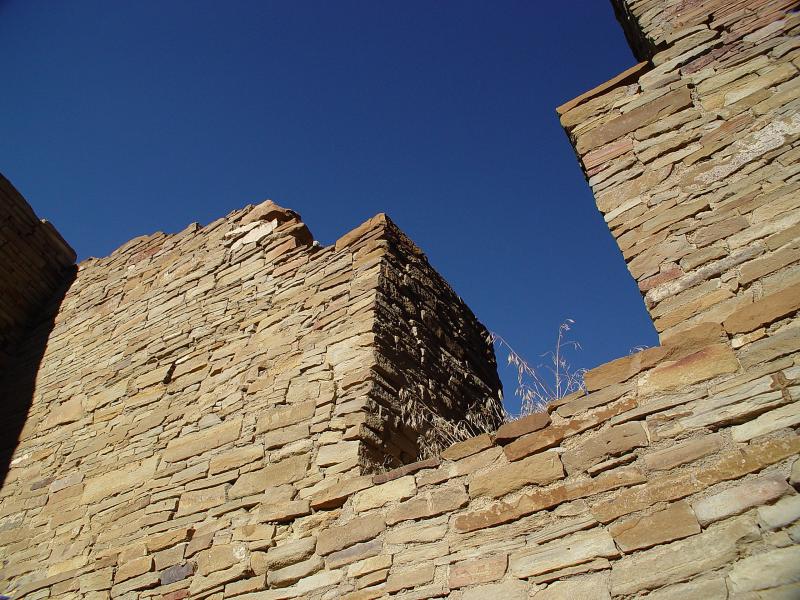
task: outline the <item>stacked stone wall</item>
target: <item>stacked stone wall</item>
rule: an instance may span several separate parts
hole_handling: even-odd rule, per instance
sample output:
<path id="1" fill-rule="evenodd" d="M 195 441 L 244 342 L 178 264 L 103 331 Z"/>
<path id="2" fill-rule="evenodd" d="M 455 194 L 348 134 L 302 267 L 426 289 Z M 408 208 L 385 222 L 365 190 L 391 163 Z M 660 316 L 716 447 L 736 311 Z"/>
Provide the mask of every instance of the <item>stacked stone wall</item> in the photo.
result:
<path id="1" fill-rule="evenodd" d="M 588 371 L 585 390 L 554 402 L 544 412 L 511 422 L 418 461 L 421 437 L 406 411 L 417 404 L 453 421 L 476 413 L 497 394 L 496 366 L 483 329 L 413 245 L 381 215 L 326 248 L 317 248 L 295 214 L 269 204 L 240 211 L 204 228 L 135 240 L 107 259 L 85 263 L 65 300 L 48 343 L 26 429 L 0 497 L 3 579 L 11 596 L 28 598 L 273 600 L 310 599 L 427 599 L 769 600 L 800 597 L 800 323 L 798 319 L 798 66 L 798 15 L 787 1 L 629 0 L 614 3 L 643 62 L 558 109 L 593 192 L 661 335 L 661 344 Z"/>

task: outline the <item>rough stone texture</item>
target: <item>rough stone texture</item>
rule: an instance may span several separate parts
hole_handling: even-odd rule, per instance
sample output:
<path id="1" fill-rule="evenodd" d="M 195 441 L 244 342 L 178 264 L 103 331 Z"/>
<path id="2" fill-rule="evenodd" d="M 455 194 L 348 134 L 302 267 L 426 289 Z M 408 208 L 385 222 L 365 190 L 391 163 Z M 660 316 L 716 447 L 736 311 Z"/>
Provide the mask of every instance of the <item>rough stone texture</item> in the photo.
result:
<path id="1" fill-rule="evenodd" d="M 457 420 L 496 400 L 497 375 L 485 331 L 414 246 L 383 216 L 375 217 L 327 248 L 317 247 L 297 214 L 268 202 L 177 234 L 140 237 L 107 258 L 84 261 L 72 286 L 42 336 L 18 337 L 34 358 L 24 422 L 0 496 L 1 589 L 13 597 L 67 599 L 353 600 L 450 598 L 573 599 L 791 598 L 798 595 L 798 580 L 800 337 L 797 298 L 800 222 L 799 17 L 784 0 L 613 0 L 623 28 L 642 62 L 558 109 L 598 205 L 641 292 L 663 343 L 588 371 L 585 391 L 559 400 L 540 413 L 442 449 L 443 437 L 412 424 L 421 403 L 445 419 Z"/>

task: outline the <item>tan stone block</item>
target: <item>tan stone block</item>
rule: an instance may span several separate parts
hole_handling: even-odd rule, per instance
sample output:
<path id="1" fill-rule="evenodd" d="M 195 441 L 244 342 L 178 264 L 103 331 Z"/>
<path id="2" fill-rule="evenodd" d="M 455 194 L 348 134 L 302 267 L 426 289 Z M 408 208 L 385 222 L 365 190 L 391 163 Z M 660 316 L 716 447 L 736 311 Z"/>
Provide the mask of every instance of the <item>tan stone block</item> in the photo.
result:
<path id="1" fill-rule="evenodd" d="M 800 284 L 796 284 L 778 292 L 764 297 L 735 311 L 725 319 L 723 324 L 726 330 L 731 333 L 746 333 L 800 310 Z"/>
<path id="2" fill-rule="evenodd" d="M 307 424 L 299 424 L 284 428 L 270 431 L 264 434 L 264 445 L 267 450 L 278 448 L 302 439 L 308 439 L 310 434 L 309 427 Z"/>
<path id="3" fill-rule="evenodd" d="M 258 434 L 290 426 L 312 418 L 316 409 L 316 403 L 313 399 L 308 401 L 284 406 L 279 406 L 265 411 L 263 415 L 258 418 L 256 431 Z"/>
<path id="4" fill-rule="evenodd" d="M 735 373 L 739 368 L 739 362 L 728 344 L 714 344 L 674 362 L 663 363 L 643 376 L 639 382 L 639 394 L 645 396 L 673 389 L 678 389 L 728 373 Z"/>
<path id="5" fill-rule="evenodd" d="M 487 556 L 464 561 L 451 565 L 449 571 L 448 584 L 451 589 L 463 587 L 477 584 L 493 582 L 502 578 L 505 574 L 508 563 L 508 556 L 502 553 L 501 555 Z"/>
<path id="6" fill-rule="evenodd" d="M 406 476 L 386 483 L 368 488 L 357 493 L 353 497 L 352 505 L 355 512 L 363 512 L 381 507 L 391 502 L 399 501 L 407 499 L 413 496 L 416 491 L 416 485 L 414 476 Z"/>
<path id="7" fill-rule="evenodd" d="M 177 544 L 190 540 L 194 532 L 193 527 L 183 527 L 148 537 L 146 541 L 147 552 L 152 553 L 169 548 Z"/>
<path id="8" fill-rule="evenodd" d="M 758 590 L 764 590 L 800 581 L 800 545 L 786 548 L 781 548 L 753 555 L 738 561 L 734 564 L 728 577 L 731 593 L 736 594 Z"/>
<path id="9" fill-rule="evenodd" d="M 81 504 L 92 504 L 106 498 L 143 485 L 151 479 L 158 463 L 158 457 L 152 457 L 137 463 L 132 463 L 118 469 L 87 479 L 80 499 Z"/>
<path id="10" fill-rule="evenodd" d="M 469 497 L 462 485 L 447 485 L 440 488 L 425 492 L 407 501 L 400 504 L 388 513 L 386 519 L 389 525 L 406 520 L 427 518 L 454 511 L 466 505 L 469 501 Z"/>
<path id="11" fill-rule="evenodd" d="M 145 556 L 143 557 L 135 558 L 127 561 L 117 567 L 116 573 L 114 579 L 115 584 L 149 572 L 153 569 L 153 558 L 150 556 Z"/>
<path id="12" fill-rule="evenodd" d="M 579 415 L 559 425 L 552 425 L 544 429 L 517 439 L 502 449 L 509 461 L 515 461 L 540 451 L 557 445 L 565 438 L 576 434 L 598 425 L 619 414 L 623 413 L 636 407 L 636 399 L 632 397 L 622 399 L 587 413 Z"/>
<path id="13" fill-rule="evenodd" d="M 250 568 L 249 563 L 239 563 L 230 568 L 215 572 L 207 576 L 203 576 L 197 575 L 192 578 L 189 589 L 189 597 L 192 598 L 198 597 L 201 593 L 234 581 L 240 580 L 248 574 Z"/>
<path id="14" fill-rule="evenodd" d="M 246 560 L 248 555 L 247 546 L 241 542 L 236 543 L 213 545 L 212 547 L 197 554 L 196 558 L 197 562 L 197 575 L 206 576 L 214 572 L 227 569 L 240 562 Z"/>
<path id="15" fill-rule="evenodd" d="M 347 577 L 352 578 L 356 578 L 378 571 L 382 571 L 389 568 L 392 562 L 391 556 L 387 554 L 380 554 L 370 558 L 364 559 L 350 565 L 347 570 Z"/>
<path id="16" fill-rule="evenodd" d="M 509 557 L 509 572 L 517 578 L 526 578 L 572 565 L 583 563 L 598 557 L 611 558 L 618 557 L 619 553 L 610 534 L 604 528 L 597 528 L 592 530 L 575 534 L 565 538 L 516 552 Z"/>
<path id="17" fill-rule="evenodd" d="M 668 586 L 648 594 L 647 600 L 685 600 L 689 598 L 695 598 L 705 600 L 728 600 L 728 592 L 724 577 L 716 577 L 718 578 L 697 580 Z"/>
<path id="18" fill-rule="evenodd" d="M 539 412 L 507 422 L 500 426 L 495 435 L 495 441 L 502 444 L 510 440 L 513 440 L 523 435 L 537 431 L 549 425 L 551 421 L 549 414 L 546 412 Z"/>
<path id="19" fill-rule="evenodd" d="M 773 505 L 759 507 L 757 512 L 758 516 L 758 521 L 762 528 L 768 530 L 772 530 L 785 527 L 800 519 L 800 495 L 792 495 L 781 499 Z"/>
<path id="20" fill-rule="evenodd" d="M 460 598 L 463 600 L 485 600 L 489 599 L 506 600 L 528 600 L 528 584 L 522 581 L 512 579 L 499 583 L 482 585 L 465 590 Z"/>
<path id="21" fill-rule="evenodd" d="M 166 450 L 162 454 L 163 459 L 170 462 L 174 462 L 202 454 L 207 451 L 237 440 L 241 431 L 242 417 L 230 419 L 218 425 L 205 429 L 174 438 L 168 442 Z"/>
<path id="22" fill-rule="evenodd" d="M 569 418 L 593 408 L 604 405 L 619 398 L 624 395 L 635 392 L 635 386 L 631 381 L 626 383 L 611 385 L 586 395 L 584 394 L 557 407 L 556 411 L 558 415 L 564 418 Z"/>
<path id="23" fill-rule="evenodd" d="M 537 484 L 544 485 L 563 477 L 564 473 L 559 455 L 555 452 L 543 452 L 521 460 L 478 473 L 472 477 L 469 483 L 469 493 L 471 497 L 489 496 L 494 498 L 502 496 L 531 484 Z"/>
<path id="24" fill-rule="evenodd" d="M 788 327 L 768 337 L 749 344 L 737 352 L 737 354 L 744 369 L 749 369 L 760 363 L 764 363 L 800 350 L 800 327 Z"/>
<path id="25" fill-rule="evenodd" d="M 337 508 L 343 505 L 350 496 L 371 486 L 373 477 L 369 475 L 345 479 L 323 489 L 312 496 L 310 500 L 311 507 L 316 510 Z"/>
<path id="26" fill-rule="evenodd" d="M 338 443 L 322 446 L 318 451 L 316 460 L 316 464 L 321 467 L 325 467 L 358 459 L 360 447 L 360 441 L 343 441 Z"/>
<path id="27" fill-rule="evenodd" d="M 687 87 L 682 87 L 631 110 L 583 135 L 577 137 L 576 150 L 580 155 L 633 131 L 693 105 L 690 92 Z"/>
<path id="28" fill-rule="evenodd" d="M 621 491 L 612 498 L 595 503 L 592 507 L 592 513 L 598 521 L 606 523 L 624 515 L 649 507 L 657 502 L 675 500 L 686 497 L 719 482 L 740 478 L 746 474 L 760 470 L 800 451 L 800 436 L 788 436 L 756 442 L 719 455 L 716 459 L 703 466 L 683 471 L 652 480 L 645 485 Z"/>
<path id="29" fill-rule="evenodd" d="M 546 589 L 533 593 L 532 600 L 610 600 L 607 572 L 568 579 L 564 581 L 557 581 L 551 584 Z"/>
<path id="30" fill-rule="evenodd" d="M 566 452 L 563 456 L 564 464 L 570 473 L 583 470 L 608 457 L 620 455 L 638 447 L 647 446 L 649 442 L 645 425 L 639 421 L 631 421 L 605 429 L 585 439 L 575 448 Z"/>
<path id="31" fill-rule="evenodd" d="M 489 434 L 482 434 L 457 443 L 444 450 L 441 454 L 442 459 L 455 461 L 475 454 L 492 446 L 492 441 Z"/>
<path id="32" fill-rule="evenodd" d="M 625 595 L 656 588 L 714 570 L 735 560 L 738 554 L 737 545 L 740 541 L 749 541 L 757 539 L 759 535 L 758 530 L 751 518 L 742 517 L 726 522 L 689 538 L 624 557 L 612 564 L 611 589 L 613 595 Z"/>
<path id="33" fill-rule="evenodd" d="M 214 507 L 223 505 L 227 501 L 226 492 L 227 485 L 222 485 L 211 488 L 203 489 L 183 493 L 180 497 L 177 514 L 178 517 L 207 510 Z"/>
<path id="34" fill-rule="evenodd" d="M 589 370 L 584 377 L 585 384 L 590 392 L 601 390 L 611 385 L 626 381 L 641 371 L 658 363 L 667 354 L 668 350 L 662 347 L 656 347 L 643 350 L 609 362 Z"/>
<path id="35" fill-rule="evenodd" d="M 309 559 L 278 569 L 269 570 L 267 573 L 267 580 L 270 587 L 285 587 L 293 584 L 319 571 L 324 568 L 324 562 L 320 557 L 313 555 Z"/>
<path id="36" fill-rule="evenodd" d="M 744 442 L 781 429 L 794 427 L 800 423 L 800 405 L 795 401 L 787 405 L 765 413 L 760 415 L 753 420 L 731 428 L 731 436 L 734 441 L 739 442 Z"/>
<path id="37" fill-rule="evenodd" d="M 284 522 L 293 520 L 299 517 L 307 515 L 311 513 L 310 505 L 308 500 L 297 500 L 293 501 L 280 503 L 276 502 L 265 502 L 258 507 L 257 516 L 259 520 L 267 522 Z"/>
<path id="38" fill-rule="evenodd" d="M 645 463 L 650 470 L 667 470 L 690 462 L 713 453 L 722 448 L 722 439 L 720 434 L 711 434 L 696 438 L 644 455 Z"/>
<path id="39" fill-rule="evenodd" d="M 81 419 L 85 413 L 80 397 L 75 397 L 53 408 L 42 425 L 45 430 L 56 426 L 75 422 Z"/>
<path id="40" fill-rule="evenodd" d="M 317 552 L 323 556 L 348 547 L 357 543 L 372 540 L 382 533 L 386 527 L 385 521 L 382 515 L 374 514 L 370 514 L 355 518 L 342 525 L 332 526 L 320 532 L 317 542 Z"/>
<path id="41" fill-rule="evenodd" d="M 383 543 L 377 539 L 373 541 L 357 544 L 343 550 L 329 554 L 325 559 L 326 569 L 332 570 L 352 563 L 379 555 L 383 550 Z"/>
<path id="42" fill-rule="evenodd" d="M 469 532 L 517 520 L 522 517 L 573 500 L 621 487 L 645 482 L 646 478 L 638 469 L 629 467 L 614 470 L 588 480 L 562 483 L 545 489 L 535 489 L 520 496 L 517 500 L 496 502 L 485 508 L 458 515 L 454 521 L 454 528 L 460 532 Z"/>
<path id="43" fill-rule="evenodd" d="M 405 589 L 418 587 L 433 581 L 435 569 L 434 563 L 427 563 L 404 570 L 392 571 L 387 579 L 386 584 L 385 591 L 391 593 Z"/>
<path id="44" fill-rule="evenodd" d="M 386 544 L 403 544 L 437 542 L 441 540 L 445 537 L 448 528 L 447 523 L 439 519 L 416 522 L 403 526 L 394 527 L 388 530 L 385 537 Z"/>
<path id="45" fill-rule="evenodd" d="M 209 474 L 213 475 L 241 467 L 245 465 L 249 465 L 262 459 L 264 455 L 264 449 L 262 445 L 256 444 L 235 448 L 222 454 L 213 457 L 209 464 Z"/>
<path id="46" fill-rule="evenodd" d="M 281 569 L 290 565 L 298 563 L 307 559 L 313 555 L 316 544 L 316 538 L 312 537 L 295 540 L 291 540 L 279 542 L 275 547 L 270 549 L 262 558 L 264 565 L 264 570 Z"/>
<path id="47" fill-rule="evenodd" d="M 666 509 L 647 516 L 638 517 L 615 523 L 609 527 L 610 533 L 621 550 L 626 553 L 687 537 L 701 532 L 698 521 L 689 505 L 685 502 L 676 502 Z"/>
<path id="48" fill-rule="evenodd" d="M 744 482 L 715 494 L 698 500 L 692 503 L 692 507 L 701 525 L 705 526 L 713 522 L 739 514 L 753 507 L 769 503 L 792 491 L 792 489 L 786 482 L 784 477 L 776 474 L 764 476 Z"/>

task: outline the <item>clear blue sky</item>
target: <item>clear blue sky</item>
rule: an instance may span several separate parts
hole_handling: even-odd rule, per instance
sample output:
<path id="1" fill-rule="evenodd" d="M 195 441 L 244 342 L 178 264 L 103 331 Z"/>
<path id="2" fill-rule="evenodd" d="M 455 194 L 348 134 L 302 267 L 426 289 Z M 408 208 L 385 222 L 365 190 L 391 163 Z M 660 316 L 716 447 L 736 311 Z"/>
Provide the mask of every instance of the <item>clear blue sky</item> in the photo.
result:
<path id="1" fill-rule="evenodd" d="M 635 285 L 594 203 L 553 108 L 635 63 L 608 0 L 540 1 L 212 1 L 0 0 L 0 168 L 41 215 L 54 223 L 81 257 L 103 256 L 134 236 L 161 230 L 174 233 L 195 220 L 204 224 L 238 207 L 270 198 L 301 213 L 317 239 L 326 245 L 377 212 L 386 212 L 406 231 L 488 327 L 504 336 L 533 362 L 552 345 L 560 321 L 575 319 L 572 335 L 584 348 L 572 358 L 576 366 L 591 367 L 658 341 Z M 513 376 L 501 366 L 508 398 Z"/>

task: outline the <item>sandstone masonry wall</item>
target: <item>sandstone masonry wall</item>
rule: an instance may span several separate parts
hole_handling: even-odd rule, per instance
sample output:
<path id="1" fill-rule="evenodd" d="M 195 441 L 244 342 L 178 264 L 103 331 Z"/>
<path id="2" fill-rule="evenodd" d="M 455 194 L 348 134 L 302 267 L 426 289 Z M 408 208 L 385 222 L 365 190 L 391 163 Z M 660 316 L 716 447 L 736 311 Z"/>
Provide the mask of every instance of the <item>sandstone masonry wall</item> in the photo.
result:
<path id="1" fill-rule="evenodd" d="M 3 275 L 0 279 L 0 369 L 7 360 L 19 335 L 33 325 L 33 321 L 41 318 L 44 305 L 54 297 L 69 277 L 76 258 L 74 252 L 50 223 L 39 219 L 9 181 L 0 174 L 0 260 L 3 266 Z"/>
<path id="2" fill-rule="evenodd" d="M 0 498 L 0 528 L 5 580 L 15 598 L 199 598 L 247 600 L 425 598 L 572 600 L 782 599 L 800 597 L 800 403 L 800 343 L 798 277 L 798 15 L 780 1 L 631 0 L 615 2 L 643 63 L 558 109 L 598 202 L 661 334 L 661 345 L 600 366 L 586 374 L 586 390 L 551 404 L 547 412 L 517 420 L 413 463 L 418 434 L 403 415 L 418 401 L 451 420 L 477 410 L 497 392 L 494 363 L 482 329 L 406 238 L 380 215 L 326 249 L 314 249 L 297 215 L 270 205 L 245 209 L 199 231 L 136 240 L 110 257 L 84 265 L 59 314 L 43 363 L 28 424 Z"/>
<path id="3" fill-rule="evenodd" d="M 57 315 L 41 362 L 27 420 L 0 495 L 0 539 L 5 590 L 15 597 L 158 597 L 177 590 L 202 598 L 252 574 L 251 553 L 306 537 L 330 520 L 330 514 L 315 512 L 315 497 L 337 483 L 416 460 L 429 425 L 408 420 L 400 390 L 410 386 L 428 411 L 451 418 L 466 418 L 472 405 L 499 404 L 499 382 L 487 333 L 412 243 L 382 214 L 325 248 L 317 246 L 297 214 L 268 202 L 231 214 L 203 228 L 193 225 L 177 235 L 158 234 L 133 240 L 107 258 L 85 260 Z M 236 562 L 216 573 L 224 552 Z"/>

